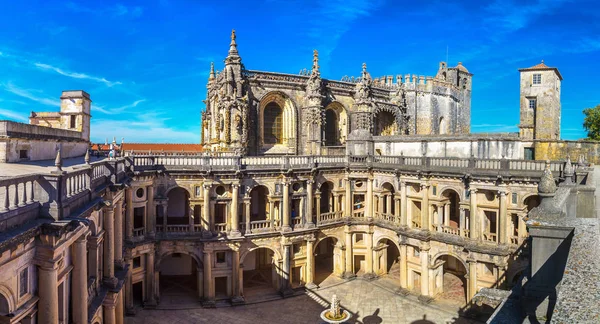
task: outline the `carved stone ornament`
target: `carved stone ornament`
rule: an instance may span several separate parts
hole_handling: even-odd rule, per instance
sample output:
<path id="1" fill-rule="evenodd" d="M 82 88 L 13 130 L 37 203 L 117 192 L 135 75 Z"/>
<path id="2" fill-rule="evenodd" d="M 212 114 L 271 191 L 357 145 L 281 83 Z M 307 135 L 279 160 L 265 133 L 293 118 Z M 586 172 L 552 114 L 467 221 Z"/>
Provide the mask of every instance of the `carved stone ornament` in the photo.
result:
<path id="1" fill-rule="evenodd" d="M 557 189 L 554 178 L 551 171 L 550 170 L 550 164 L 547 162 L 540 181 L 538 185 L 538 189 L 539 193 L 548 194 L 554 193 Z"/>

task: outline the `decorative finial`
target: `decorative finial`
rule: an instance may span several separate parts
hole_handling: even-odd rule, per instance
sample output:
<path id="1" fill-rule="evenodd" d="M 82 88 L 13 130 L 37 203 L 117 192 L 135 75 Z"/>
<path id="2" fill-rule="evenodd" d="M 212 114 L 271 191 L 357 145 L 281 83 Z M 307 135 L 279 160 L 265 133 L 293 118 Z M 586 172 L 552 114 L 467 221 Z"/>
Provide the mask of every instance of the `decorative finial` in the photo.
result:
<path id="1" fill-rule="evenodd" d="M 239 55 L 237 50 L 236 37 L 235 31 L 236 30 L 232 29 L 231 36 L 231 40 L 228 58 L 226 59 L 226 63 L 232 60 L 233 59 L 234 61 L 239 58 Z"/>
<path id="2" fill-rule="evenodd" d="M 90 164 L 90 161 L 89 150 L 90 149 L 86 150 L 86 153 L 84 159 L 85 164 Z"/>
<path id="3" fill-rule="evenodd" d="M 56 171 L 62 171 L 62 160 L 61 155 L 61 151 L 60 147 L 57 151 L 57 154 L 55 159 L 55 163 Z"/>
<path id="4" fill-rule="evenodd" d="M 362 66 L 362 72 L 365 73 L 366 73 L 367 66 L 366 63 L 363 63 Z"/>
<path id="5" fill-rule="evenodd" d="M 214 62 L 211 62 L 210 72 L 209 76 L 209 80 L 214 80 L 215 78 Z"/>
<path id="6" fill-rule="evenodd" d="M 318 62 L 318 52 L 315 48 L 313 51 L 313 62 Z"/>
<path id="7" fill-rule="evenodd" d="M 557 189 L 553 175 L 550 169 L 550 161 L 546 161 L 546 165 L 544 170 L 540 181 L 538 185 L 538 189 L 539 193 L 544 194 L 551 194 L 555 193 L 556 189 Z"/>
<path id="8" fill-rule="evenodd" d="M 462 62 L 458 62 L 458 65 L 461 66 L 462 64 Z"/>
<path id="9" fill-rule="evenodd" d="M 235 43 L 236 38 L 235 29 L 232 29 L 231 36 L 231 40 L 232 44 L 236 44 Z"/>
<path id="10" fill-rule="evenodd" d="M 574 173 L 574 169 L 570 159 L 570 156 L 567 156 L 567 158 L 563 174 L 565 178 L 565 184 L 567 184 L 568 185 L 573 183 L 572 180 Z"/>
<path id="11" fill-rule="evenodd" d="M 542 65 L 544 62 L 543 58 L 541 61 Z"/>
<path id="12" fill-rule="evenodd" d="M 108 145 L 108 138 L 105 138 L 105 144 L 103 145 Z"/>
<path id="13" fill-rule="evenodd" d="M 112 143 L 116 143 L 116 137 L 113 137 L 113 139 Z"/>

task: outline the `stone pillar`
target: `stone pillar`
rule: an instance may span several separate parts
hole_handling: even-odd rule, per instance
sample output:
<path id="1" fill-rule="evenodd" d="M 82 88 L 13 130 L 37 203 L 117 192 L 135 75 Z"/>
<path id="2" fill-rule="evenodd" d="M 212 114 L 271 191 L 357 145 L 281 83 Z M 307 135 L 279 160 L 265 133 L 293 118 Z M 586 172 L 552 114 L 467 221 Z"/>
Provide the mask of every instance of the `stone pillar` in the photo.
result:
<path id="1" fill-rule="evenodd" d="M 366 206 L 364 217 L 368 219 L 373 217 L 373 192 L 372 188 L 373 186 L 372 179 L 368 178 L 367 181 L 367 188 L 366 201 L 365 208 Z"/>
<path id="2" fill-rule="evenodd" d="M 400 215 L 401 219 L 401 224 L 402 226 L 406 226 L 408 225 L 407 214 L 407 188 L 405 180 L 400 182 L 401 192 Z"/>
<path id="3" fill-rule="evenodd" d="M 58 277 L 57 270 L 57 262 L 42 262 L 45 264 L 38 267 L 38 291 L 39 299 L 37 307 L 38 311 L 38 324 L 59 324 L 59 296 L 57 286 Z M 86 285 L 86 295 L 87 293 L 87 283 Z"/>
<path id="4" fill-rule="evenodd" d="M 465 231 L 464 233 L 465 227 L 465 211 L 464 207 L 460 207 L 459 212 L 460 210 L 459 226 L 460 236 L 463 237 L 465 237 Z"/>
<path id="5" fill-rule="evenodd" d="M 430 230 L 430 220 L 429 193 L 429 189 L 430 185 L 425 183 L 421 184 L 422 199 L 421 210 L 421 228 L 425 230 Z"/>
<path id="6" fill-rule="evenodd" d="M 420 250 L 421 272 L 421 295 L 425 296 L 429 296 L 429 252 L 429 246 L 422 246 Z"/>
<path id="7" fill-rule="evenodd" d="M 394 195 L 390 193 L 385 197 L 386 205 L 386 214 L 391 215 L 392 215 L 392 201 L 394 200 L 393 197 Z"/>
<path id="8" fill-rule="evenodd" d="M 477 292 L 477 262 L 474 260 L 468 260 L 469 269 L 468 284 L 467 294 L 468 294 L 467 298 L 467 302 L 470 302 Z"/>
<path id="9" fill-rule="evenodd" d="M 510 223 L 507 216 L 507 211 L 506 196 L 507 192 L 504 190 L 499 190 L 498 195 L 499 193 L 499 213 L 497 221 L 498 223 L 498 240 L 499 244 L 507 244 L 507 224 Z"/>
<path id="10" fill-rule="evenodd" d="M 400 265 L 400 287 L 403 288 L 408 289 L 408 282 L 407 277 L 408 279 L 407 264 L 407 247 L 405 244 L 401 244 L 400 247 L 400 261 L 399 259 Z"/>
<path id="11" fill-rule="evenodd" d="M 291 291 L 290 282 L 291 260 L 291 255 L 290 257 L 291 249 L 291 244 L 283 244 L 283 254 L 282 275 L 281 277 L 282 281 L 280 286 L 282 295 L 285 296 L 289 295 L 294 292 Z"/>
<path id="12" fill-rule="evenodd" d="M 240 303 L 244 300 L 242 300 L 241 288 L 242 282 L 239 275 L 240 271 L 240 255 L 239 250 L 232 250 L 232 272 L 231 276 L 232 280 L 232 290 L 233 296 L 232 301 L 235 303 Z"/>
<path id="13" fill-rule="evenodd" d="M 282 210 L 283 208 L 282 230 L 283 232 L 291 231 L 292 229 L 290 225 L 290 216 L 291 218 L 290 210 L 289 189 L 289 183 L 286 179 L 283 184 L 283 203 Z"/>
<path id="14" fill-rule="evenodd" d="M 352 198 L 351 187 L 351 183 L 350 179 L 345 179 L 345 213 L 344 217 L 351 217 L 352 215 Z"/>
<path id="15" fill-rule="evenodd" d="M 134 314 L 133 293 L 132 288 L 133 284 L 132 280 L 133 262 L 131 256 L 129 256 L 125 259 L 129 266 L 129 270 L 127 274 L 127 279 L 125 283 L 125 291 L 126 295 L 125 298 L 125 306 L 127 314 Z"/>
<path id="16" fill-rule="evenodd" d="M 443 220 L 444 226 L 449 226 L 451 212 L 450 207 L 451 209 L 451 205 L 450 203 L 446 203 L 444 206 L 444 211 Z"/>
<path id="17" fill-rule="evenodd" d="M 251 211 L 250 207 L 251 199 L 250 197 L 244 197 L 244 201 L 245 215 L 245 221 L 246 227 L 245 234 L 249 234 L 251 233 L 250 224 Z"/>
<path id="18" fill-rule="evenodd" d="M 382 193 L 378 195 L 378 210 L 379 214 L 383 214 L 384 212 L 384 207 L 386 203 L 386 199 L 384 195 Z"/>
<path id="19" fill-rule="evenodd" d="M 306 255 L 307 253 L 306 260 L 306 287 L 309 288 L 313 288 L 317 286 L 314 283 L 315 270 L 314 261 L 315 263 L 314 256 L 314 244 L 315 238 L 309 238 L 306 242 Z M 335 264 L 334 267 L 335 269 Z"/>
<path id="20" fill-rule="evenodd" d="M 233 184 L 232 187 L 231 213 L 231 231 L 230 235 L 234 237 L 240 236 L 242 234 L 239 230 L 239 225 L 240 221 L 239 218 L 239 204 L 238 200 L 239 192 L 239 184 Z"/>
<path id="21" fill-rule="evenodd" d="M 146 296 L 146 300 L 149 305 L 156 305 L 155 293 L 154 285 L 155 273 L 155 269 L 154 256 L 155 252 L 153 248 L 151 251 L 146 254 L 146 289 L 147 293 Z"/>
<path id="22" fill-rule="evenodd" d="M 211 184 L 206 182 L 203 185 L 203 210 L 201 219 L 202 229 L 202 235 L 205 237 L 211 237 L 212 235 L 210 231 L 211 227 L 210 220 L 210 192 Z"/>
<path id="23" fill-rule="evenodd" d="M 167 232 L 168 218 L 168 213 L 167 215 L 168 209 L 168 202 L 163 202 L 161 205 L 162 210 L 163 208 L 163 232 Z"/>
<path id="24" fill-rule="evenodd" d="M 204 295 L 206 302 L 210 303 L 214 303 L 214 282 L 212 276 L 212 250 L 204 250 L 204 258 L 203 262 L 204 268 Z"/>
<path id="25" fill-rule="evenodd" d="M 133 236 L 134 217 L 133 204 L 133 189 L 134 188 L 130 187 L 126 189 L 126 239 L 130 240 Z"/>
<path id="26" fill-rule="evenodd" d="M 480 226 L 479 225 L 480 221 L 477 208 L 477 189 L 473 188 L 470 188 L 470 211 L 469 224 L 470 238 L 475 239 L 480 239 L 481 235 L 480 235 L 479 231 Z"/>
<path id="27" fill-rule="evenodd" d="M 307 197 L 306 210 L 307 210 L 305 214 L 307 219 L 304 220 L 304 223 L 307 228 L 313 228 L 315 225 L 313 221 L 313 206 L 314 200 L 313 187 L 314 181 L 311 179 L 307 181 Z"/>
<path id="28" fill-rule="evenodd" d="M 90 235 L 87 240 L 87 247 L 89 251 L 88 258 L 87 263 L 88 261 L 88 269 L 91 269 L 91 273 L 88 273 L 88 276 L 94 276 L 99 282 L 99 259 L 101 246 L 99 241 L 99 237 Z"/>
<path id="29" fill-rule="evenodd" d="M 116 203 L 116 209 L 114 217 L 115 222 L 114 235 L 114 244 L 115 248 L 114 259 L 115 263 L 122 267 L 123 261 L 123 216 L 122 207 L 123 201 L 121 200 Z"/>
<path id="30" fill-rule="evenodd" d="M 365 277 L 369 278 L 373 278 L 376 277 L 374 271 L 373 250 L 373 233 L 369 231 L 365 234 L 366 244 L 366 269 Z"/>
<path id="31" fill-rule="evenodd" d="M 103 259 L 104 267 L 104 278 L 110 281 L 110 284 L 114 285 L 116 280 L 114 277 L 114 236 L 115 232 L 114 227 L 114 206 L 111 205 L 104 210 L 104 224 L 103 222 L 104 230 L 104 261 Z"/>
<path id="32" fill-rule="evenodd" d="M 317 189 L 317 192 L 315 196 L 316 202 L 316 217 L 317 225 L 318 223 L 319 225 L 321 212 L 320 213 L 321 207 L 321 196 L 319 191 Z"/>
<path id="33" fill-rule="evenodd" d="M 521 213 L 523 214 L 518 215 L 518 230 L 517 228 L 519 243 L 521 242 L 523 238 L 527 236 L 526 226 L 524 220 L 522 219 L 528 215 L 525 213 Z"/>
<path id="34" fill-rule="evenodd" d="M 72 308 L 72 312 L 73 322 L 76 324 L 88 324 L 88 291 L 87 278 L 88 280 L 87 269 L 87 252 L 86 254 L 87 241 L 86 236 L 83 235 L 73 243 L 73 274 L 71 286 L 73 307 Z"/>
<path id="35" fill-rule="evenodd" d="M 116 313 L 115 315 L 116 301 L 114 298 L 113 293 L 108 293 L 107 297 L 104 299 L 103 306 L 103 323 L 106 324 L 116 324 Z"/>
<path id="36" fill-rule="evenodd" d="M 347 278 L 351 278 L 355 277 L 355 275 L 353 267 L 353 256 L 352 249 L 353 251 L 352 245 L 353 247 L 352 240 L 352 233 L 348 230 L 350 230 L 349 226 L 346 226 L 345 231 L 345 241 L 346 245 L 345 256 L 345 270 L 344 277 Z"/>
<path id="37" fill-rule="evenodd" d="M 116 324 L 124 324 L 124 313 L 123 296 L 124 290 L 121 290 L 118 295 L 117 298 L 115 310 Z"/>
<path id="38" fill-rule="evenodd" d="M 156 217 L 155 213 L 154 194 L 154 189 L 153 185 L 147 186 L 147 196 L 146 215 L 147 219 L 146 220 L 146 229 L 145 233 L 150 237 L 154 237 L 155 233 L 155 229 Z"/>
<path id="39" fill-rule="evenodd" d="M 204 292 L 204 284 L 203 286 L 204 280 L 204 275 L 203 271 L 204 269 L 197 268 L 197 274 L 196 272 L 197 280 L 197 286 L 198 296 L 200 300 L 202 300 Z"/>

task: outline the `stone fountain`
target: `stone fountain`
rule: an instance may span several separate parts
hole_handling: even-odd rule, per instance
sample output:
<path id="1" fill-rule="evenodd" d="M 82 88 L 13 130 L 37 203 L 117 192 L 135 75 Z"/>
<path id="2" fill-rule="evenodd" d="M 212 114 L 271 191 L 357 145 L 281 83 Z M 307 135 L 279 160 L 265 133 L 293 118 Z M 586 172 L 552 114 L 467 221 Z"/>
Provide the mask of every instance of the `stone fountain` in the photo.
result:
<path id="1" fill-rule="evenodd" d="M 321 319 L 328 323 L 334 324 L 335 323 L 342 323 L 350 318 L 350 313 L 346 310 L 342 310 L 340 306 L 340 302 L 335 293 L 332 297 L 330 308 L 326 310 L 321 313 Z"/>

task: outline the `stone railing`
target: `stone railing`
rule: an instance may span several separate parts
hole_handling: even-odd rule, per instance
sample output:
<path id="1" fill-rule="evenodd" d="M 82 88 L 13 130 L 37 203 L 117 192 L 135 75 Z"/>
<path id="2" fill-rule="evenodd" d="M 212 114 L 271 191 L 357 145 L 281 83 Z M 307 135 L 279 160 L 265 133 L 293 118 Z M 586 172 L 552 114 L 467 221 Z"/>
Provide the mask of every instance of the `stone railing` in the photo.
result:
<path id="1" fill-rule="evenodd" d="M 190 225 L 167 225 L 164 231 L 164 232 L 173 233 L 189 232 L 190 228 Z"/>
<path id="2" fill-rule="evenodd" d="M 411 221 L 412 227 L 413 228 L 415 228 L 420 229 L 421 227 L 421 223 L 417 221 L 413 221 L 415 220 Z"/>
<path id="3" fill-rule="evenodd" d="M 340 211 L 336 212 L 334 212 L 320 213 L 318 219 L 318 224 L 325 224 L 332 223 L 342 218 L 342 215 Z"/>
<path id="4" fill-rule="evenodd" d="M 219 233 L 220 232 L 226 232 L 227 230 L 227 223 L 216 223 L 214 224 L 215 232 Z"/>
<path id="5" fill-rule="evenodd" d="M 250 232 L 254 234 L 254 233 L 258 233 L 270 231 L 272 228 L 272 224 L 271 220 L 261 220 L 259 221 L 251 221 L 250 224 Z"/>
<path id="6" fill-rule="evenodd" d="M 39 191 L 42 179 L 42 175 L 28 175 L 26 176 L 4 178 L 0 179 L 0 232 L 4 231 L 36 218 L 38 216 L 39 200 L 37 195 L 41 195 Z"/>
<path id="7" fill-rule="evenodd" d="M 139 237 L 144 236 L 145 232 L 145 228 L 143 227 L 139 227 L 141 228 L 134 228 L 133 231 L 133 236 L 135 237 Z"/>
<path id="8" fill-rule="evenodd" d="M 495 242 L 497 241 L 497 234 L 493 233 L 489 233 L 485 232 L 482 235 L 482 237 L 484 241 Z"/>
<path id="9" fill-rule="evenodd" d="M 396 156 L 362 156 L 340 155 L 305 156 L 254 156 L 240 157 L 232 156 L 210 157 L 211 156 L 181 154 L 143 155 L 136 153 L 128 157 L 135 169 L 140 171 L 159 168 L 174 169 L 187 169 L 192 168 L 199 171 L 208 170 L 232 170 L 297 169 L 310 169 L 314 167 L 375 167 L 383 169 L 411 169 L 423 171 L 450 170 L 461 173 L 467 172 L 472 173 L 485 173 L 496 172 L 523 173 L 533 177 L 541 176 L 541 172 L 545 167 L 546 161 L 495 159 L 455 158 Z M 560 176 L 564 165 L 563 161 L 554 161 L 549 163 L 551 170 Z"/>
<path id="10" fill-rule="evenodd" d="M 436 231 L 449 234 L 460 236 L 460 228 L 456 228 L 456 227 L 442 225 L 438 224 L 435 224 L 433 225 Z"/>

